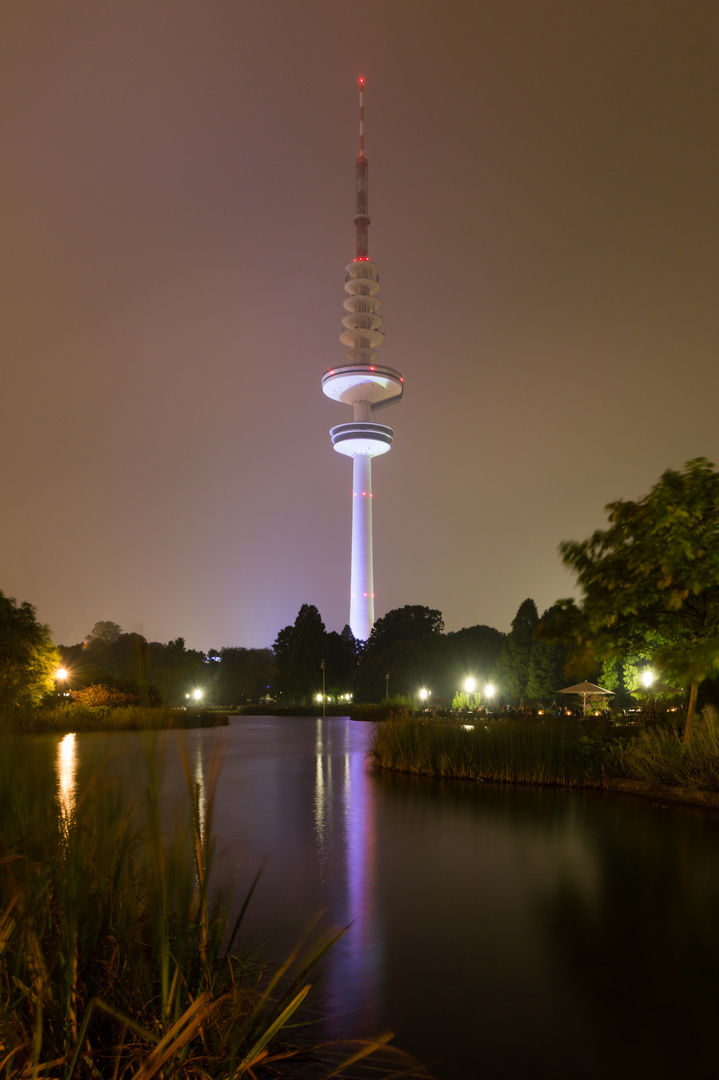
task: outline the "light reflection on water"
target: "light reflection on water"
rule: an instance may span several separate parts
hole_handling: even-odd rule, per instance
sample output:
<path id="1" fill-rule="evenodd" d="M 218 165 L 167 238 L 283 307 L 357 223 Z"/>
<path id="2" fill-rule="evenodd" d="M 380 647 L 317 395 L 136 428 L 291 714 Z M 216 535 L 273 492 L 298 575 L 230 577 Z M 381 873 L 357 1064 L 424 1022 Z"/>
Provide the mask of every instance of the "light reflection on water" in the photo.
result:
<path id="1" fill-rule="evenodd" d="M 77 755 L 76 734 L 68 733 L 59 742 L 57 747 L 56 768 L 58 791 L 58 797 L 63 825 L 66 833 L 73 824 L 77 798 Z"/>

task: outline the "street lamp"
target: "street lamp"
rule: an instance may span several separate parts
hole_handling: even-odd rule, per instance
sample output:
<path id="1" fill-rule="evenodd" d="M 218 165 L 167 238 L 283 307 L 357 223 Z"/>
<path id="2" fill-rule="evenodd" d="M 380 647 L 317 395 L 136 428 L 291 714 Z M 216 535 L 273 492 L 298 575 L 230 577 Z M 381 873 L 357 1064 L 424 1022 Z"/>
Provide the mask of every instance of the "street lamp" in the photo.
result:
<path id="1" fill-rule="evenodd" d="M 60 683 L 65 684 L 69 674 L 66 668 L 60 668 L 55 672 L 55 676 L 56 683 Z M 57 696 L 65 697 L 65 693 L 64 684 L 62 690 L 56 690 Z"/>
<path id="2" fill-rule="evenodd" d="M 197 706 L 198 706 L 203 697 L 203 689 L 197 688 L 192 692 L 192 696 Z"/>
<path id="3" fill-rule="evenodd" d="M 326 676 L 325 675 L 326 665 L 324 659 L 321 661 L 322 679 L 322 702 L 323 708 L 322 712 L 323 716 L 323 721 L 326 717 L 326 698 L 325 694 L 326 688 L 325 680 Z"/>
<path id="4" fill-rule="evenodd" d="M 641 674 L 640 678 L 644 688 L 648 690 L 652 685 L 656 678 L 656 675 L 649 668 Z"/>

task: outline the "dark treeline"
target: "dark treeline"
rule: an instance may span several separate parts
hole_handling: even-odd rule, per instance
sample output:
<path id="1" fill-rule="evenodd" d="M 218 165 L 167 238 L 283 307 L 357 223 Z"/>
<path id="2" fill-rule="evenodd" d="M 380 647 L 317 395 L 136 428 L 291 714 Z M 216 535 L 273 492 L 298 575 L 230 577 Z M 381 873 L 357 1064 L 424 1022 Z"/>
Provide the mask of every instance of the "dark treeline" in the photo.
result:
<path id="1" fill-rule="evenodd" d="M 230 647 L 204 652 L 187 648 L 183 638 L 179 637 L 167 643 L 149 642 L 140 634 L 123 632 L 120 626 L 111 622 L 99 622 L 82 643 L 70 646 L 57 646 L 61 661 L 68 674 L 66 684 L 58 688 L 80 696 L 84 688 L 101 685 L 123 691 L 148 704 L 182 705 L 195 700 L 196 691 L 204 705 L 239 705 L 247 701 L 258 701 L 268 694 L 274 670 L 273 650 Z"/>
<path id="2" fill-rule="evenodd" d="M 519 701 L 528 693 L 537 698 L 551 697 L 561 685 L 564 652 L 559 645 L 534 642 L 533 635 L 539 619 L 535 602 L 528 599 L 520 607 L 508 635 L 482 623 L 445 634 L 441 611 L 413 604 L 391 610 L 376 622 L 367 643 L 356 641 L 347 625 L 341 633 L 327 632 L 317 607 L 303 604 L 293 625 L 282 628 L 275 641 L 275 691 L 278 698 L 307 701 L 322 690 L 322 661 L 325 661 L 325 692 L 334 699 L 349 693 L 359 702 L 405 699 L 417 701 L 420 689 L 431 690 L 432 702 L 451 704 L 469 676 L 475 679 L 477 691 L 483 698 L 485 683 L 498 681 L 496 700 Z"/>

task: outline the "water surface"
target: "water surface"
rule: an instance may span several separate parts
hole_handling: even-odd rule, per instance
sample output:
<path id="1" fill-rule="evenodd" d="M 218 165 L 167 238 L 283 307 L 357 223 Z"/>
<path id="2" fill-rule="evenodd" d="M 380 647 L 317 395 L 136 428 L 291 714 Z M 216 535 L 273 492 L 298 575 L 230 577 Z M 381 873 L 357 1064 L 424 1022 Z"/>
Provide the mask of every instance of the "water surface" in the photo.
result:
<path id="1" fill-rule="evenodd" d="M 257 935 L 274 936 L 279 946 L 325 908 L 325 924 L 352 927 L 337 946 L 323 989 L 334 1014 L 333 1031 L 365 1036 L 391 1028 L 399 1045 L 416 1055 L 446 1080 L 472 1077 L 636 1080 L 716 1071 L 715 1025 L 719 1000 L 719 817 L 707 811 L 670 808 L 644 800 L 416 778 L 371 770 L 364 759 L 372 727 L 340 719 L 234 717 L 229 728 L 160 735 L 156 741 L 164 759 L 163 804 L 168 821 L 188 800 L 180 747 L 185 746 L 194 784 L 206 799 L 216 754 L 223 756 L 215 793 L 213 829 L 218 839 L 218 881 L 236 880 L 235 896 L 241 898 L 260 863 L 266 863 L 248 920 Z M 142 734 L 88 734 L 57 742 L 58 796 L 70 817 L 83 775 L 108 753 L 129 785 L 140 786 Z"/>

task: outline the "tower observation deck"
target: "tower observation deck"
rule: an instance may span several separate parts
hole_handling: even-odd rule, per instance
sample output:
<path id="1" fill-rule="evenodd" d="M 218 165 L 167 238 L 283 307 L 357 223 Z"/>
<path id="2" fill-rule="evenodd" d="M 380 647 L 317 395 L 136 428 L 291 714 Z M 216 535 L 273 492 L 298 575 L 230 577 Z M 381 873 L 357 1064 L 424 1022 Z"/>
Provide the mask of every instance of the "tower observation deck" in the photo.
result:
<path id="1" fill-rule="evenodd" d="M 397 370 L 378 363 L 378 348 L 383 342 L 379 276 L 379 267 L 368 259 L 368 164 L 364 152 L 364 80 L 360 78 L 360 152 L 356 164 L 356 251 L 355 258 L 345 269 L 345 297 L 340 340 L 346 347 L 345 364 L 327 370 L 322 379 L 322 391 L 332 399 L 353 408 L 353 420 L 331 428 L 330 434 L 335 451 L 353 458 L 353 492 L 350 606 L 350 627 L 355 637 L 362 640 L 368 639 L 374 622 L 371 458 L 390 451 L 394 432 L 391 428 L 372 419 L 377 411 L 398 402 L 403 394 L 403 378 Z"/>

